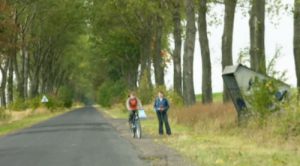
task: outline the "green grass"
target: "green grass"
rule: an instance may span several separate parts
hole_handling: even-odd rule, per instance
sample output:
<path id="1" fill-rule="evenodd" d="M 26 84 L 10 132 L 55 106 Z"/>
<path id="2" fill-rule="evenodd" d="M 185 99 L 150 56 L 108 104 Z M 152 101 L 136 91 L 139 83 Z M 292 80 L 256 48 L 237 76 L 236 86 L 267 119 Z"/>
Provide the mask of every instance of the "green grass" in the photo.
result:
<path id="1" fill-rule="evenodd" d="M 216 102 L 222 102 L 223 100 L 223 93 L 221 92 L 217 93 L 214 93 L 213 96 L 213 101 Z M 201 102 L 202 98 L 202 94 L 197 94 L 196 96 L 196 100 L 197 102 Z"/>
<path id="2" fill-rule="evenodd" d="M 94 106 L 104 112 L 111 117 L 117 119 L 124 119 L 128 117 L 128 112 L 124 110 L 122 110 L 122 108 L 123 106 L 119 104 L 119 105 L 114 106 L 114 107 L 109 109 L 100 107 L 101 106 Z"/>
<path id="3" fill-rule="evenodd" d="M 197 164 L 201 165 L 210 166 L 218 165 L 231 166 L 235 165 L 240 166 L 255 166 L 253 165 L 268 166 L 270 165 L 275 166 L 284 166 L 282 165 L 297 166 L 300 162 L 299 151 L 295 149 L 287 149 L 277 144 L 271 145 L 266 144 L 266 145 L 259 143 L 254 139 L 253 140 L 238 134 L 235 135 L 211 133 L 212 134 L 201 134 L 194 132 L 186 131 L 182 131 L 178 132 L 177 129 L 182 127 L 175 124 L 172 127 L 174 132 L 174 136 L 161 138 L 163 143 L 168 145 L 178 150 L 182 154 L 187 157 L 194 160 Z"/>
<path id="4" fill-rule="evenodd" d="M 1 136 L 10 133 L 17 131 L 21 129 L 26 128 L 43 121 L 47 120 L 60 114 L 62 113 L 46 113 L 44 114 L 32 115 L 21 120 L 15 121 L 10 123 L 6 122 L 2 123 L 0 127 L 0 134 Z"/>

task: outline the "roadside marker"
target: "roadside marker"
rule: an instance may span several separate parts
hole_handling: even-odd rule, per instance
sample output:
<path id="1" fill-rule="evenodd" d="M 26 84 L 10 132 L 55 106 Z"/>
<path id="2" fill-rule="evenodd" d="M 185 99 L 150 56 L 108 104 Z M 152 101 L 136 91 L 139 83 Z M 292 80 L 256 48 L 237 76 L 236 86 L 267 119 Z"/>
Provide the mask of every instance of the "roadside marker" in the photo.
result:
<path id="1" fill-rule="evenodd" d="M 43 103 L 47 103 L 48 102 L 48 98 L 44 95 L 42 98 L 41 102 Z"/>

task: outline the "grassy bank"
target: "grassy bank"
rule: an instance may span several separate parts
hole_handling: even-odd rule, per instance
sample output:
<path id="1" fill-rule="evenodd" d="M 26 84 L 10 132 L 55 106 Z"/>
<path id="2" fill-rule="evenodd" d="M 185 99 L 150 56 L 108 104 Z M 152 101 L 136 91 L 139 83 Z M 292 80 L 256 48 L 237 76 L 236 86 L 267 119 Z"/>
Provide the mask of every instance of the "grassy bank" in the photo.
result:
<path id="1" fill-rule="evenodd" d="M 153 136 L 158 143 L 166 144 L 174 148 L 180 152 L 185 156 L 194 160 L 199 165 L 211 166 L 218 165 L 223 165 L 230 166 L 234 165 L 241 166 L 251 166 L 255 165 L 266 166 L 272 165 L 279 166 L 297 166 L 300 162 L 300 139 L 299 135 L 287 136 L 289 131 L 282 131 L 286 128 L 282 128 L 285 124 L 283 123 L 284 119 L 280 119 L 274 118 L 270 120 L 270 124 L 262 128 L 258 127 L 254 124 L 246 127 L 239 127 L 236 123 L 236 114 L 232 105 L 225 105 L 219 103 L 211 105 L 205 106 L 199 104 L 189 108 L 172 108 L 169 113 L 173 135 L 170 137 L 158 137 L 156 114 L 152 110 L 151 106 L 146 106 L 145 110 L 149 118 L 142 122 L 143 131 Z M 109 115 L 115 118 L 127 118 L 127 112 L 122 109 L 123 105 L 117 105 L 110 109 L 105 110 Z M 279 121 L 283 125 L 278 125 Z"/>
<path id="2" fill-rule="evenodd" d="M 221 92 L 219 93 L 213 93 L 213 98 L 214 102 L 222 102 L 223 100 L 223 93 Z M 198 94 L 197 96 L 196 94 L 196 101 L 201 102 L 202 98 L 202 94 Z"/>
<path id="3" fill-rule="evenodd" d="M 34 111 L 29 110 L 25 111 L 10 112 L 6 119 L 0 120 L 0 136 L 6 135 L 6 134 L 14 132 L 24 128 L 29 127 L 40 122 L 47 120 L 51 118 L 59 115 L 69 110 L 66 110 L 68 109 L 52 112 L 46 109 L 38 109 Z"/>

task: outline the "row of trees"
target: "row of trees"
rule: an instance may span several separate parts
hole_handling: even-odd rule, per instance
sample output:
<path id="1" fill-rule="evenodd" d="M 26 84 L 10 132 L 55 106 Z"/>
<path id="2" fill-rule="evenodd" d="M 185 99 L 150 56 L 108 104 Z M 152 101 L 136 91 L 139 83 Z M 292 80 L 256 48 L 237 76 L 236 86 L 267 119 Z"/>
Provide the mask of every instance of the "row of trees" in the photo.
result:
<path id="1" fill-rule="evenodd" d="M 186 105 L 191 105 L 195 103 L 195 97 L 193 79 L 194 50 L 197 30 L 198 29 L 202 61 L 202 103 L 210 103 L 213 101 L 212 90 L 210 49 L 209 45 L 207 16 L 211 6 L 221 3 L 225 7 L 224 20 L 224 29 L 222 39 L 222 67 L 233 64 L 232 51 L 232 43 L 233 37 L 235 12 L 238 5 L 248 8 L 249 6 L 250 48 L 249 54 L 251 68 L 262 73 L 266 73 L 266 64 L 264 40 L 266 7 L 280 8 L 282 4 L 281 1 L 254 0 L 250 1 L 224 0 L 225 1 L 205 0 L 155 0 L 151 1 L 145 0 L 102 0 L 101 2 L 97 1 L 90 1 L 94 12 L 92 20 L 93 34 L 97 39 L 100 53 L 102 57 L 111 70 L 116 70 L 115 72 L 110 71 L 107 78 L 118 79 L 125 79 L 129 87 L 135 87 L 144 75 L 148 79 L 149 87 L 153 86 L 151 82 L 151 69 L 152 63 L 154 68 L 155 86 L 164 85 L 164 77 L 165 55 L 162 50 L 167 50 L 171 53 L 174 66 L 174 90 L 182 96 Z M 299 1 L 295 0 L 295 39 L 294 43 L 295 49 L 295 57 L 297 77 L 300 80 L 299 22 Z M 174 40 L 174 50 L 170 50 L 168 41 L 170 34 Z M 224 102 L 229 100 L 228 95 L 224 87 Z M 183 50 L 183 60 L 181 57 L 181 50 Z M 119 77 L 114 77 L 117 72 Z M 300 81 L 298 81 L 298 87 L 300 87 Z"/>
<path id="2" fill-rule="evenodd" d="M 109 86 L 124 89 L 129 88 L 134 89 L 141 85 L 143 79 L 148 89 L 154 88 L 151 79 L 152 72 L 156 86 L 165 86 L 164 75 L 166 63 L 170 62 L 169 53 L 174 65 L 174 91 L 182 96 L 186 105 L 191 105 L 195 103 L 195 97 L 193 79 L 194 53 L 196 36 L 198 32 L 202 61 L 202 103 L 209 103 L 213 101 L 212 93 L 211 62 L 207 18 L 210 14 L 210 8 L 216 5 L 224 5 L 225 10 L 224 17 L 224 29 L 222 39 L 222 67 L 233 64 L 232 55 L 232 44 L 236 9 L 239 5 L 250 11 L 249 25 L 250 29 L 250 53 L 251 68 L 262 73 L 266 73 L 266 62 L 264 44 L 264 37 L 266 8 L 272 3 L 281 4 L 279 0 L 253 0 L 249 2 L 242 0 L 151 0 L 66 0 L 62 1 L 40 0 L 0 0 L 0 66 L 1 72 L 0 97 L 2 106 L 19 99 L 24 100 L 44 93 L 51 94 L 57 94 L 60 87 L 66 86 L 77 93 L 77 99 L 96 98 L 96 89 L 107 90 Z M 299 0 L 295 0 L 294 12 L 295 24 L 294 48 L 297 78 L 300 80 L 300 62 Z M 174 41 L 174 49 L 170 50 L 170 35 Z M 228 101 L 228 95 L 224 89 L 224 101 Z M 297 84 L 300 88 L 300 81 Z"/>
<path id="3" fill-rule="evenodd" d="M 85 17 L 83 13 L 85 13 L 84 2 L 80 0 L 49 1 L 41 0 L 0 0 L 0 59 L 1 79 L 0 90 L 1 106 L 5 107 L 8 104 L 18 100 L 24 101 L 30 98 L 43 94 L 56 94 L 61 86 L 70 84 L 69 77 L 72 72 L 72 67 L 68 60 L 69 58 L 66 53 L 73 43 L 85 30 Z"/>

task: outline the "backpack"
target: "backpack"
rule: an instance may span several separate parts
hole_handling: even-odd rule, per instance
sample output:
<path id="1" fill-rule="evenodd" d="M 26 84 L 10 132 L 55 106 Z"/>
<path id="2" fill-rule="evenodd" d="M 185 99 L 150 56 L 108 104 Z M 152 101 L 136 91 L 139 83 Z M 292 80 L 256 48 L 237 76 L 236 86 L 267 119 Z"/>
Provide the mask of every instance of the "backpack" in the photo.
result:
<path id="1" fill-rule="evenodd" d="M 138 102 L 136 98 L 133 98 L 129 100 L 129 104 L 131 108 L 136 109 L 138 104 Z"/>

